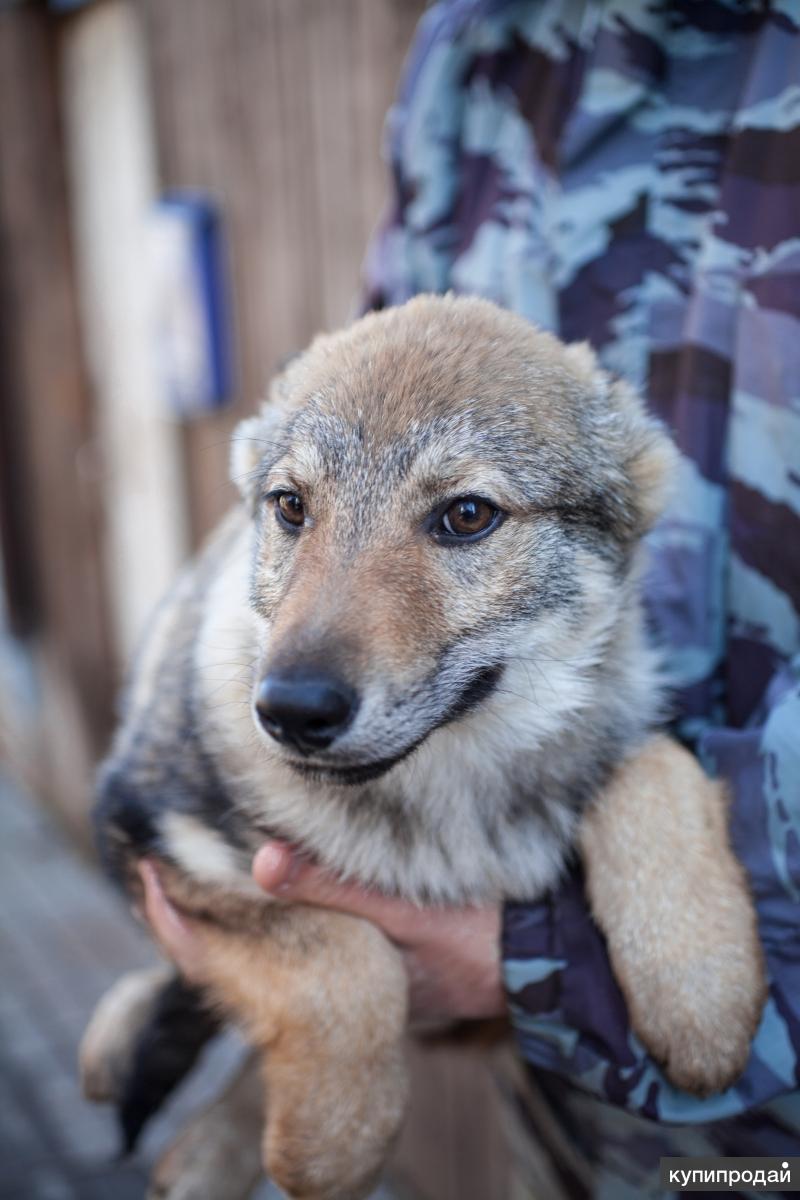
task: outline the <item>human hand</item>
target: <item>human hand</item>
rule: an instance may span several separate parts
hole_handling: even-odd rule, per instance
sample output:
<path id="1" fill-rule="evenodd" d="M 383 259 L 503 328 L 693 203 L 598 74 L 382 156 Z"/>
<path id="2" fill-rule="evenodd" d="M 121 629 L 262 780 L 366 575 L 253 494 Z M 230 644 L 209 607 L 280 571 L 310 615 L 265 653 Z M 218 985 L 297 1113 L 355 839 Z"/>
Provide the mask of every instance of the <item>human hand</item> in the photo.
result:
<path id="1" fill-rule="evenodd" d="M 267 892 L 284 901 L 316 905 L 362 917 L 377 925 L 402 952 L 409 978 L 411 1017 L 430 1019 L 472 1019 L 497 1017 L 506 1014 L 506 1003 L 500 969 L 500 906 L 445 908 L 423 908 L 415 904 L 336 880 L 321 868 L 293 854 L 290 846 L 280 842 L 269 842 L 256 854 L 253 865 L 254 880 Z"/>
<path id="2" fill-rule="evenodd" d="M 283 902 L 311 904 L 362 917 L 377 925 L 402 952 L 409 978 L 411 1017 L 419 1019 L 481 1019 L 504 1015 L 507 1009 L 500 968 L 500 906 L 445 908 L 427 908 L 338 881 L 322 869 L 295 855 L 285 843 L 269 842 L 254 856 L 253 875 L 260 887 Z M 160 943 L 188 979 L 203 979 L 203 925 L 179 914 L 166 898 L 153 863 L 144 862 L 140 869 L 144 890 L 144 913 Z"/>

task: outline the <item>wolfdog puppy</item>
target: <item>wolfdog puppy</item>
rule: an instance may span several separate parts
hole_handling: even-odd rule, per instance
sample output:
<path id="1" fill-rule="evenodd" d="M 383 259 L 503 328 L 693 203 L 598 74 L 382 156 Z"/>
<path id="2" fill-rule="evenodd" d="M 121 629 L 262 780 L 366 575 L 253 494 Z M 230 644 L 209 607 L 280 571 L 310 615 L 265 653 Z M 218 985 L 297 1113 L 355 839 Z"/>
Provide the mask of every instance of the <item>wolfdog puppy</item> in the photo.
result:
<path id="1" fill-rule="evenodd" d="M 656 733 L 662 704 L 655 657 L 645 638 L 639 591 L 642 539 L 661 511 L 673 460 L 672 445 L 628 385 L 603 372 L 586 346 L 567 346 L 486 301 L 423 297 L 316 340 L 275 382 L 270 402 L 235 435 L 232 470 L 244 498 L 157 614 L 132 676 L 123 723 L 101 777 L 97 824 L 104 860 L 134 898 L 141 858 L 158 859 L 164 886 L 177 906 L 207 924 L 206 994 L 266 1052 L 268 1111 L 264 1150 L 266 1166 L 290 1197 L 320 1200 L 362 1196 L 373 1182 L 401 1120 L 406 1092 L 402 1050 L 407 986 L 398 953 L 375 927 L 352 917 L 273 901 L 256 889 L 248 872 L 254 850 L 268 837 L 282 837 L 343 878 L 427 904 L 468 904 L 541 897 L 579 845 L 590 894 L 638 1033 L 675 1083 L 700 1093 L 728 1086 L 744 1065 L 765 992 L 751 899 L 728 844 L 723 796 L 680 747 Z M 126 1121 L 134 1134 L 150 1104 L 138 1054 L 128 1064 Z M 214 1020 L 197 1004 L 197 1026 L 177 1022 L 189 1061 Z M 197 999 L 173 979 L 155 1004 L 160 1017 Z M 83 1053 L 88 1088 L 105 1050 L 96 1026 Z"/>

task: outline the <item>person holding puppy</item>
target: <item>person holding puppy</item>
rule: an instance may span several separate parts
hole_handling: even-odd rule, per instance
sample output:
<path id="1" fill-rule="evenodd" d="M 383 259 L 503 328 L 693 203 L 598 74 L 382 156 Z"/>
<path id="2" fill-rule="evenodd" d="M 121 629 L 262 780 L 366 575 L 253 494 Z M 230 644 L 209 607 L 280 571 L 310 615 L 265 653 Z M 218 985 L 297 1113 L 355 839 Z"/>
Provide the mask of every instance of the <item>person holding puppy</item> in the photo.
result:
<path id="1" fill-rule="evenodd" d="M 467 291 L 489 297 L 570 341 L 589 340 L 604 366 L 632 381 L 676 436 L 683 475 L 669 514 L 651 537 L 651 567 L 646 586 L 650 619 L 673 683 L 674 731 L 730 789 L 733 845 L 749 872 L 772 989 L 744 1079 L 724 1094 L 700 1101 L 676 1091 L 630 1035 L 625 1008 L 577 875 L 541 903 L 488 909 L 426 910 L 337 883 L 278 843 L 265 845 L 254 860 L 254 878 L 270 894 L 367 916 L 404 950 L 416 1015 L 481 1019 L 510 1012 L 522 1058 L 530 1068 L 533 1121 L 546 1109 L 567 1136 L 553 1142 L 553 1168 L 568 1195 L 658 1195 L 658 1158 L 680 1154 L 800 1155 L 800 791 L 800 559 L 800 22 L 793 5 L 672 4 L 576 5 L 557 0 L 442 0 L 424 16 L 388 126 L 395 195 L 368 255 L 366 308 L 400 303 L 418 292 Z M 147 915 L 160 938 L 189 974 L 203 944 L 170 907 L 152 874 L 146 879 Z"/>

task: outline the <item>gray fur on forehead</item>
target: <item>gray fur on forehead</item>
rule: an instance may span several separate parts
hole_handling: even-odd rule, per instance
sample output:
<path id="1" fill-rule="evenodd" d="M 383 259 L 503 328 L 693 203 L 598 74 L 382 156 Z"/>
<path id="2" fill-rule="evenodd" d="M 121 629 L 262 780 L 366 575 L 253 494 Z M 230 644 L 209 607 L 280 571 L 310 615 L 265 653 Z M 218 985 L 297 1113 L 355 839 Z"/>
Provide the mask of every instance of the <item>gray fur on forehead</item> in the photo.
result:
<path id="1" fill-rule="evenodd" d="M 523 418 L 514 423 L 511 405 L 507 411 L 488 409 L 476 398 L 458 408 L 425 416 L 409 414 L 406 421 L 389 423 L 376 405 L 350 408 L 349 412 L 341 413 L 337 404 L 324 404 L 313 397 L 293 419 L 287 447 L 289 454 L 293 446 L 312 445 L 329 468 L 337 467 L 342 449 L 348 448 L 362 457 L 380 461 L 386 451 L 402 460 L 406 469 L 417 459 L 433 456 L 444 462 L 449 460 L 484 459 L 490 457 L 527 425 Z"/>
<path id="2" fill-rule="evenodd" d="M 575 472 L 585 481 L 591 473 L 591 456 L 581 455 L 577 445 L 567 459 L 545 440 L 538 439 L 530 423 L 510 405 L 506 412 L 484 408 L 478 400 L 453 412 L 436 414 L 426 419 L 410 418 L 404 428 L 383 429 L 380 417 L 372 420 L 360 409 L 348 418 L 312 400 L 294 418 L 280 466 L 297 473 L 298 482 L 313 484 L 321 477 L 330 482 L 355 483 L 359 477 L 384 487 L 408 480 L 430 488 L 456 486 L 464 470 L 472 474 L 477 467 L 490 467 L 508 481 L 508 490 L 530 505 L 556 503 L 563 487 L 569 485 Z M 309 451 L 313 452 L 313 467 L 309 473 Z"/>

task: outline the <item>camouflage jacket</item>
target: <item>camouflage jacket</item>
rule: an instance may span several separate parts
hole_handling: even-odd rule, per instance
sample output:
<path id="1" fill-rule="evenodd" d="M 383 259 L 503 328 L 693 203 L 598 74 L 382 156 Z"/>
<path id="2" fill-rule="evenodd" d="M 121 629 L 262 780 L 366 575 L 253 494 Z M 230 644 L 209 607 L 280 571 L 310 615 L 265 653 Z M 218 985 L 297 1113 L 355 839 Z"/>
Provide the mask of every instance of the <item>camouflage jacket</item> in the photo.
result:
<path id="1" fill-rule="evenodd" d="M 800 1153 L 800 1103 L 792 1096 L 800 1074 L 800 1 L 726 0 L 451 0 L 434 5 L 424 16 L 386 132 L 394 185 L 391 208 L 371 247 L 366 267 L 369 304 L 396 303 L 422 290 L 483 293 L 570 340 L 590 340 L 607 366 L 635 382 L 672 431 L 682 453 L 682 481 L 670 513 L 653 535 L 647 597 L 654 634 L 665 645 L 674 692 L 675 727 L 709 769 L 731 785 L 734 846 L 750 873 L 771 980 L 770 997 L 744 1079 L 724 1094 L 700 1102 L 674 1090 L 637 1043 L 576 879 L 541 904 L 507 906 L 504 935 L 505 975 L 521 1049 L 526 1060 L 594 1095 L 639 1116 L 684 1124 L 719 1122 L 716 1146 L 742 1146 L 740 1114 L 771 1102 L 748 1122 L 770 1130 L 750 1153 Z"/>

